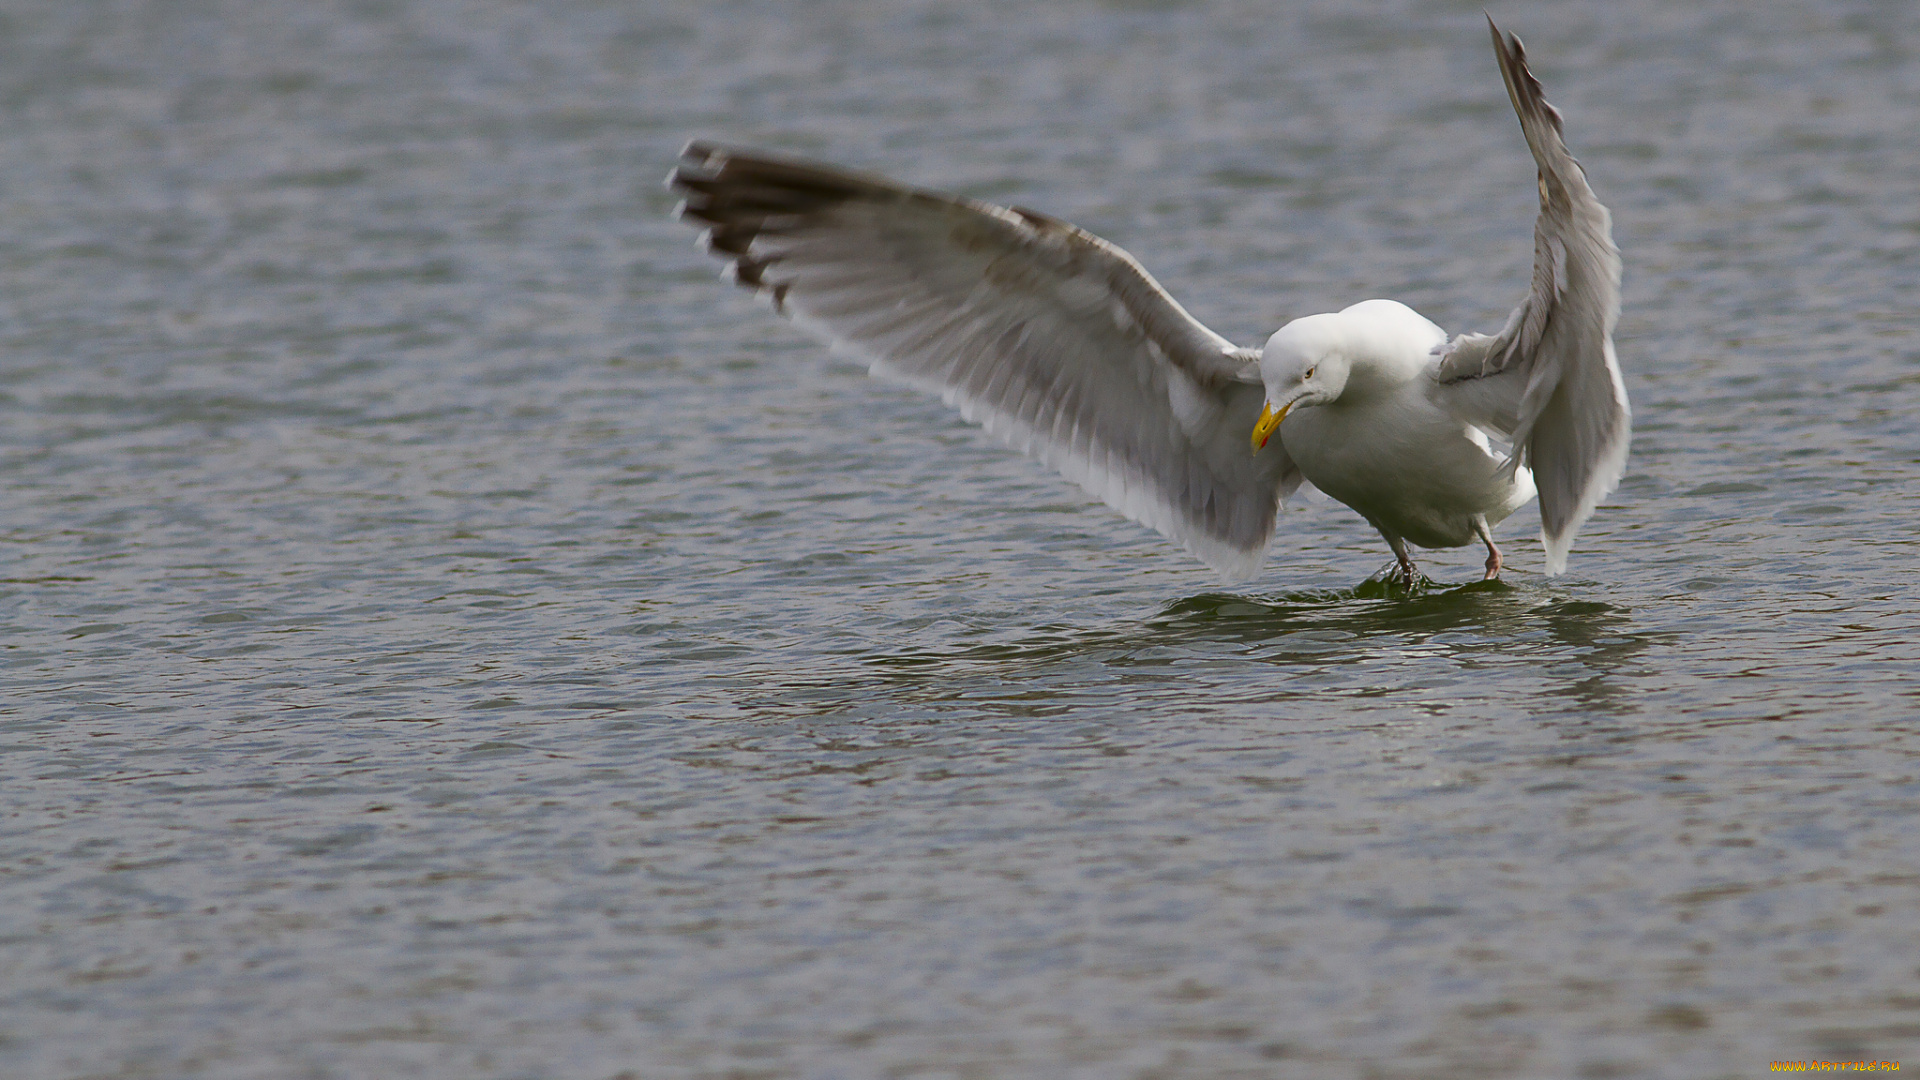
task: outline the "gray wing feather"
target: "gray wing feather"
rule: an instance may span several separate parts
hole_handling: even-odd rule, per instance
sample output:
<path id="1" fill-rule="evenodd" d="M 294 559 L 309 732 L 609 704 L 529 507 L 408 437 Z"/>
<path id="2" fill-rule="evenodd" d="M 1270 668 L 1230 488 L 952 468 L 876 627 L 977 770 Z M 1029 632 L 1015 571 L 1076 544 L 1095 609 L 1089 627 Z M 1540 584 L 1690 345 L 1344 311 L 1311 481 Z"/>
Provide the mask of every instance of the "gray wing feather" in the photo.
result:
<path id="1" fill-rule="evenodd" d="M 1530 467 L 1538 490 L 1549 573 L 1562 572 L 1574 534 L 1623 474 L 1630 435 L 1630 409 L 1611 340 L 1619 309 L 1620 258 L 1611 238 L 1611 219 L 1563 142 L 1561 115 L 1544 98 L 1517 37 L 1503 34 L 1488 20 L 1501 72 L 1538 170 L 1541 209 L 1535 224 L 1535 263 L 1531 291 L 1498 335 L 1462 334 L 1447 345 L 1435 370 L 1443 401 L 1459 416 L 1508 438 L 1516 449 L 1514 464 Z"/>
<path id="2" fill-rule="evenodd" d="M 1236 348 L 1188 315 L 1126 252 L 1082 230 L 1043 215 L 902 186 L 884 178 L 696 142 L 688 146 L 668 185 L 685 197 L 681 215 L 705 227 L 708 247 L 728 259 L 738 283 L 769 294 L 779 312 L 870 362 L 873 371 L 929 389 L 1003 441 L 1053 466 L 1126 515 L 1169 536 L 1230 578 L 1256 573 L 1272 536 L 1278 502 L 1300 484 L 1301 476 L 1276 439 L 1256 455 L 1247 443 L 1264 401 L 1255 351 Z"/>

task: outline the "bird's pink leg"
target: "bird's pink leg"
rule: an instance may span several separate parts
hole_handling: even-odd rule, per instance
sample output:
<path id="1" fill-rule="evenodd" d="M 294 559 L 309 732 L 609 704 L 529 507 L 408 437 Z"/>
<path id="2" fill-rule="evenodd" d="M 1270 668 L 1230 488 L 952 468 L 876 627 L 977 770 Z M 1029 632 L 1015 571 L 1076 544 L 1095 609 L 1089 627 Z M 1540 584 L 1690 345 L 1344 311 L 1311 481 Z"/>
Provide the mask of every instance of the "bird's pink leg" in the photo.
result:
<path id="1" fill-rule="evenodd" d="M 1483 515 L 1476 515 L 1473 522 L 1476 531 L 1487 547 L 1488 555 L 1485 565 L 1485 574 L 1483 580 L 1492 580 L 1498 577 L 1503 564 L 1501 554 L 1491 537 L 1490 530 Z"/>
<path id="2" fill-rule="evenodd" d="M 1413 588 L 1418 580 L 1418 571 L 1411 558 L 1405 541 L 1399 537 L 1383 531 L 1383 535 L 1388 541 L 1395 555 L 1401 570 L 1405 577 L 1405 582 L 1409 589 Z"/>

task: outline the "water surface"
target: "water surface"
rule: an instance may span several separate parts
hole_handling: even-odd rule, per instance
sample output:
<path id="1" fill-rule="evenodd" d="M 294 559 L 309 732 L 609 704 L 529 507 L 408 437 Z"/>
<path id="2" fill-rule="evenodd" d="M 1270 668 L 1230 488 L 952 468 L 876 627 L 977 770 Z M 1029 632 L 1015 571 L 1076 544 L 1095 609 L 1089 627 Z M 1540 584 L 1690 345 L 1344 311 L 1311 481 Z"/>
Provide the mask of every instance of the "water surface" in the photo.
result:
<path id="1" fill-rule="evenodd" d="M 1494 13 L 1525 38 L 1626 253 L 1620 352 L 1637 418 L 1631 473 L 1583 532 L 1565 577 L 1545 579 L 1528 508 L 1501 530 L 1511 572 L 1483 587 L 1472 550 L 1427 559 L 1438 586 L 1413 598 L 1360 586 L 1389 556 L 1352 512 L 1323 500 L 1285 510 L 1271 568 L 1242 590 L 907 390 L 875 382 L 718 281 L 659 185 L 682 142 L 699 135 L 810 154 L 1067 217 L 1129 248 L 1206 322 L 1247 343 L 1294 316 L 1391 295 L 1453 330 L 1496 328 L 1527 283 L 1534 184 L 1473 3 L 757 3 L 192 3 L 14 4 L 0 20 L 0 679 L 0 1071 L 11 1077 L 1749 1077 L 1774 1060 L 1920 1060 L 1920 589 L 1920 7 L 1884 2 L 1527 5 Z"/>

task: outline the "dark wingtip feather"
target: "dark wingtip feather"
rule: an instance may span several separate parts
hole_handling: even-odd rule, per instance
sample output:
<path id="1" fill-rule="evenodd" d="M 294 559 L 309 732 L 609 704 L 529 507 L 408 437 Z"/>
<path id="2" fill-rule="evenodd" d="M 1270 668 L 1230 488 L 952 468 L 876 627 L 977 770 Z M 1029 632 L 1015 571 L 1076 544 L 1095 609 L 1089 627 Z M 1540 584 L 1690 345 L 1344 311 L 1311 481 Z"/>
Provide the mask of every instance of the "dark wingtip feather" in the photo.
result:
<path id="1" fill-rule="evenodd" d="M 688 140 L 678 155 L 682 160 L 692 164 L 706 164 L 716 157 L 724 155 L 724 150 L 715 144 L 699 139 Z"/>
<path id="2" fill-rule="evenodd" d="M 702 244 L 707 251 L 728 261 L 727 276 L 742 287 L 770 294 L 776 309 L 784 313 L 788 282 L 768 278 L 766 270 L 781 259 L 755 243 L 764 235 L 780 235 L 849 201 L 886 196 L 901 190 L 883 179 L 759 151 L 737 150 L 696 138 L 682 148 L 680 164 L 667 175 L 667 187 L 684 198 L 674 213 L 678 218 L 703 229 Z"/>
<path id="3" fill-rule="evenodd" d="M 1547 119 L 1556 133 L 1563 133 L 1563 118 L 1557 109 L 1545 100 L 1543 87 L 1527 63 L 1524 44 L 1517 35 L 1501 31 L 1488 15 L 1487 19 L 1497 57 L 1513 106 L 1523 117 L 1530 112 L 1536 112 Z"/>
<path id="4" fill-rule="evenodd" d="M 747 255 L 752 242 L 757 234 L 757 230 L 739 225 L 720 225 L 710 229 L 706 235 L 709 251 L 742 258 Z"/>

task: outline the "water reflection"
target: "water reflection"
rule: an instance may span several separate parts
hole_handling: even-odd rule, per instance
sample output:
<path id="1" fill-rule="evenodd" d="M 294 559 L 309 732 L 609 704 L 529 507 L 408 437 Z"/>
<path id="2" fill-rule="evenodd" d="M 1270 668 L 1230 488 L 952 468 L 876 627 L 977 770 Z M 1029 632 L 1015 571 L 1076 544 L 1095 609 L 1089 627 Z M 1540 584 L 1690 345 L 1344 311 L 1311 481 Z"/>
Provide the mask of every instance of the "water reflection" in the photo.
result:
<path id="1" fill-rule="evenodd" d="M 1044 626 L 1016 641 L 945 650 L 914 650 L 869 656 L 865 662 L 875 667 L 910 670 L 949 665 L 988 664 L 1032 664 L 1093 655 L 1118 664 L 1169 649 L 1217 650 L 1220 646 L 1247 646 L 1268 662 L 1330 662 L 1329 651 L 1310 642 L 1355 641 L 1353 648 L 1411 644 L 1447 634 L 1457 644 L 1536 649 L 1542 642 L 1594 655 L 1600 664 L 1614 664 L 1649 647 L 1659 635 L 1632 630 L 1629 609 L 1601 602 L 1569 600 L 1536 587 L 1491 580 L 1456 586 L 1425 585 L 1410 591 L 1384 588 L 1372 580 L 1350 589 L 1301 591 L 1265 595 L 1207 592 L 1171 601 L 1155 614 L 1136 623 L 1097 629 Z"/>
<path id="2" fill-rule="evenodd" d="M 928 718 L 980 712 L 1039 716 L 1062 705 L 1120 707 L 1153 697 L 1253 701 L 1305 678 L 1330 716 L 1346 711 L 1340 702 L 1359 696 L 1426 702 L 1437 679 L 1455 685 L 1437 698 L 1465 700 L 1501 679 L 1495 668 L 1525 677 L 1555 711 L 1617 713 L 1628 707 L 1628 680 L 1644 655 L 1672 635 L 1639 627 L 1629 608 L 1597 601 L 1571 599 L 1550 584 L 1521 580 L 1395 589 L 1370 581 L 1351 588 L 1260 594 L 1207 592 L 1172 600 L 1151 615 L 1104 626 L 1038 625 L 1008 641 L 867 651 L 804 668 L 743 672 L 748 691 L 733 701 L 761 714 L 825 716 L 848 709 L 898 720 L 908 711 Z M 1169 682 L 1168 668 L 1185 668 Z"/>

